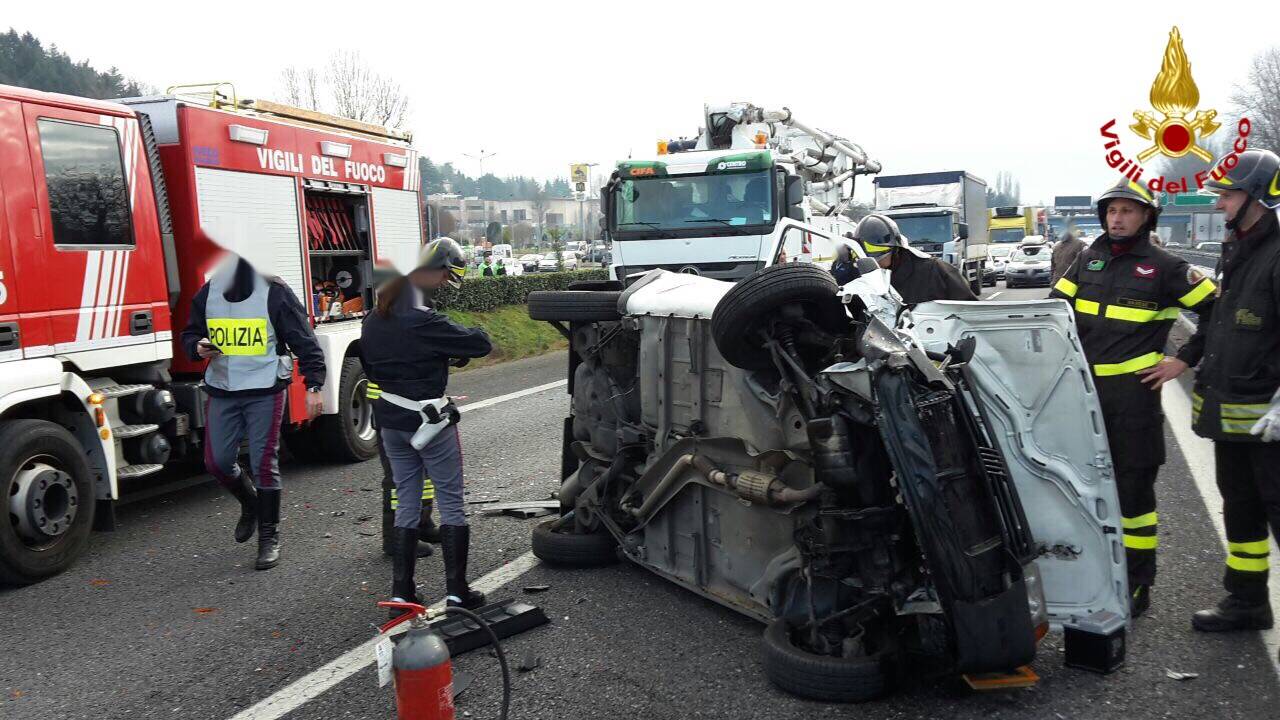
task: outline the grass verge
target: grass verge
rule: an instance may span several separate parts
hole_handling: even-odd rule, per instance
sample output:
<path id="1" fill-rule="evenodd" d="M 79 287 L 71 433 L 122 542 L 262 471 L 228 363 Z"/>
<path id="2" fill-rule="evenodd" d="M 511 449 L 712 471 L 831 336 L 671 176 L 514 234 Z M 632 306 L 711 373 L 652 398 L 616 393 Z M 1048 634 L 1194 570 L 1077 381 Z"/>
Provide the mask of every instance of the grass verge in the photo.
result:
<path id="1" fill-rule="evenodd" d="M 568 347 L 568 343 L 558 331 L 548 323 L 531 319 L 525 305 L 509 305 L 485 312 L 445 309 L 445 314 L 456 322 L 468 326 L 477 326 L 487 330 L 494 347 L 493 352 L 487 357 L 471 361 L 464 370 L 538 355 Z"/>

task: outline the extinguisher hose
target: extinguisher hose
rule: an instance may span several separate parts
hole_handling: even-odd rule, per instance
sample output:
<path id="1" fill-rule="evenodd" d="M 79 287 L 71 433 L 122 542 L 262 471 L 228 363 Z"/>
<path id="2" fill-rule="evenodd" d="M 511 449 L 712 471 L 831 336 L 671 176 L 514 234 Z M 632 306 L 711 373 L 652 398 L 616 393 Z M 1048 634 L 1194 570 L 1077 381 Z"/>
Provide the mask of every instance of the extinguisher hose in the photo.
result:
<path id="1" fill-rule="evenodd" d="M 510 702 L 511 688 L 509 669 L 506 657 L 498 637 L 489 624 L 477 614 L 467 609 L 456 606 L 446 606 L 443 611 L 450 613 L 460 614 L 477 623 L 487 633 L 494 648 L 500 665 L 503 685 L 503 696 L 499 720 L 507 720 Z"/>

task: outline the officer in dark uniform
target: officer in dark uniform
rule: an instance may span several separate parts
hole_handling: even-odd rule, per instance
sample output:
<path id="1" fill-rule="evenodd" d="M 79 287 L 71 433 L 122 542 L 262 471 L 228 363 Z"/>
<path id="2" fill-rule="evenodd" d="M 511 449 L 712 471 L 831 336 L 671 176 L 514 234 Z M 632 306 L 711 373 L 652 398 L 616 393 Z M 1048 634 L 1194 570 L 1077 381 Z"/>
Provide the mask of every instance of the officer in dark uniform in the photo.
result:
<path id="1" fill-rule="evenodd" d="M 1155 483 L 1159 467 L 1165 460 L 1159 380 L 1146 376 L 1165 360 L 1163 352 L 1169 332 L 1182 307 L 1200 311 L 1213 300 L 1214 283 L 1193 270 L 1186 261 L 1150 243 L 1149 234 L 1156 224 L 1161 208 L 1147 189 L 1123 177 L 1119 183 L 1099 197 L 1096 208 L 1105 233 L 1083 250 L 1053 288 L 1050 295 L 1073 303 L 1080 339 L 1091 369 L 1102 409 L 1117 479 L 1133 617 L 1140 616 L 1150 605 L 1150 590 L 1156 575 L 1157 524 Z"/>
<path id="2" fill-rule="evenodd" d="M 854 231 L 853 238 L 861 244 L 867 255 L 876 259 L 882 268 L 890 270 L 890 283 L 908 305 L 937 300 L 975 301 L 979 299 L 973 292 L 959 271 L 948 263 L 910 247 L 909 242 L 901 233 L 895 221 L 885 215 L 874 213 L 863 218 Z"/>
<path id="3" fill-rule="evenodd" d="M 1206 185 L 1220 195 L 1215 209 L 1225 212 L 1229 235 L 1224 247 L 1220 294 L 1209 313 L 1202 313 L 1196 333 L 1179 354 L 1180 364 L 1169 369 L 1170 378 L 1199 361 L 1192 401 L 1194 432 L 1214 440 L 1217 482 L 1224 501 L 1224 520 L 1228 543 L 1224 584 L 1228 594 L 1215 608 L 1196 612 L 1191 621 L 1195 629 L 1209 632 L 1272 628 L 1273 612 L 1268 601 L 1269 550 L 1268 523 L 1274 537 L 1280 537 L 1280 230 L 1275 209 L 1280 208 L 1280 157 L 1267 150 L 1248 150 L 1238 155 L 1238 162 L 1219 179 L 1211 179 Z"/>
<path id="4" fill-rule="evenodd" d="M 430 307 L 430 295 L 444 285 L 459 287 L 465 274 L 465 258 L 456 241 L 443 237 L 422 248 L 415 270 L 380 287 L 376 307 L 363 321 L 361 349 L 369 379 L 379 387 L 373 408 L 397 493 L 393 539 L 393 599 L 419 603 L 413 576 L 421 522 L 421 502 L 424 475 L 431 477 L 439 498 L 441 548 L 445 570 L 447 603 L 474 609 L 484 603 L 484 594 L 470 589 L 466 576 L 470 534 L 463 508 L 463 475 L 461 446 L 456 425 L 460 415 L 445 394 L 450 365 L 466 359 L 486 356 L 492 347 L 484 330 L 463 327 Z"/>

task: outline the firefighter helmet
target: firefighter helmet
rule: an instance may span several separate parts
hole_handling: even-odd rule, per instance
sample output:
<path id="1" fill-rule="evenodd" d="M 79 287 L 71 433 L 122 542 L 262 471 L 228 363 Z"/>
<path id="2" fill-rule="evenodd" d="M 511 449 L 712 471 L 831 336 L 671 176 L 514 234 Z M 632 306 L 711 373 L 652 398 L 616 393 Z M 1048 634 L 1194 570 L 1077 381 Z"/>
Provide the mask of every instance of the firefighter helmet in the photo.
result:
<path id="1" fill-rule="evenodd" d="M 428 243 L 420 252 L 416 269 L 445 269 L 449 271 L 446 278 L 447 283 L 455 288 L 460 286 L 466 271 L 466 258 L 459 244 L 454 240 L 448 237 L 442 237 Z"/>
<path id="2" fill-rule="evenodd" d="M 1268 150 L 1251 149 L 1237 155 L 1237 161 L 1233 167 L 1216 179 L 1212 174 L 1205 187 L 1220 190 L 1240 190 L 1269 209 L 1280 209 L 1280 157 Z M 1223 161 L 1219 161 L 1215 168 L 1223 166 Z"/>
<path id="3" fill-rule="evenodd" d="M 1137 203 L 1152 210 L 1147 224 L 1136 236 L 1150 231 L 1155 226 L 1161 210 L 1158 200 L 1148 189 L 1140 184 L 1123 176 L 1115 185 L 1100 196 L 1097 201 L 1097 213 L 1102 227 L 1105 231 L 1107 224 L 1106 218 L 1107 208 L 1112 200 L 1119 199 L 1126 199 Z"/>
<path id="4" fill-rule="evenodd" d="M 853 239 L 859 242 L 867 254 L 874 257 L 885 253 L 894 248 L 900 248 L 906 245 L 896 222 L 888 216 L 878 213 L 872 213 L 863 218 L 856 227 L 852 235 Z"/>

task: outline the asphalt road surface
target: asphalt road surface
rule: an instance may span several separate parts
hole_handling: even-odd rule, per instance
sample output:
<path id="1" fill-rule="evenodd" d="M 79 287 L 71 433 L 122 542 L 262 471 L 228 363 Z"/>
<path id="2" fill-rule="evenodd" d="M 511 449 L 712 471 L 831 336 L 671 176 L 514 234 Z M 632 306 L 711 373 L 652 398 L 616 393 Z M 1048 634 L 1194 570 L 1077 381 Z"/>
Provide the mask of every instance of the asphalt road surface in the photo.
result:
<path id="1" fill-rule="evenodd" d="M 286 464 L 282 564 L 269 572 L 252 570 L 254 544 L 236 545 L 231 537 L 238 506 L 212 484 L 175 484 L 120 508 L 118 531 L 95 535 L 91 551 L 72 570 L 33 587 L 0 589 L 0 719 L 194 718 L 251 720 L 395 717 L 392 689 L 378 688 L 367 644 L 385 614 L 373 605 L 389 591 L 390 562 L 379 553 L 379 463 L 353 465 Z M 1161 572 L 1151 612 L 1131 628 L 1128 664 L 1114 675 L 1102 676 L 1063 667 L 1060 635 L 1046 637 L 1033 668 L 1043 679 L 1032 689 L 973 695 L 929 684 L 862 707 L 830 706 L 795 699 L 769 686 L 761 671 L 758 624 L 629 565 L 571 572 L 542 566 L 527 555 L 533 520 L 473 515 L 471 575 L 500 596 L 522 596 L 546 609 L 552 623 L 506 641 L 513 664 L 531 654 L 541 661 L 532 672 L 514 672 L 513 718 L 780 718 L 784 717 L 953 718 L 1275 718 L 1280 695 L 1274 634 L 1199 635 L 1190 631 L 1188 615 L 1217 601 L 1223 558 L 1206 449 L 1176 423 L 1186 406 L 1185 389 L 1166 390 L 1168 461 L 1160 477 Z M 474 407 L 462 422 L 470 499 L 541 500 L 556 488 L 560 423 L 569 403 L 562 382 L 566 357 L 556 355 L 458 374 L 450 387 Z M 496 661 L 484 650 L 455 659 L 455 671 L 473 674 L 474 683 L 458 699 L 458 717 L 496 718 L 500 691 Z M 443 595 L 439 556 L 420 561 L 418 577 L 428 598 Z M 1044 297 L 1045 289 L 1005 290 L 1002 285 L 985 293 L 998 300 Z M 1165 671 L 1200 673 L 1197 679 L 1172 681 Z M 525 596 L 522 587 L 549 584 L 547 592 Z"/>

